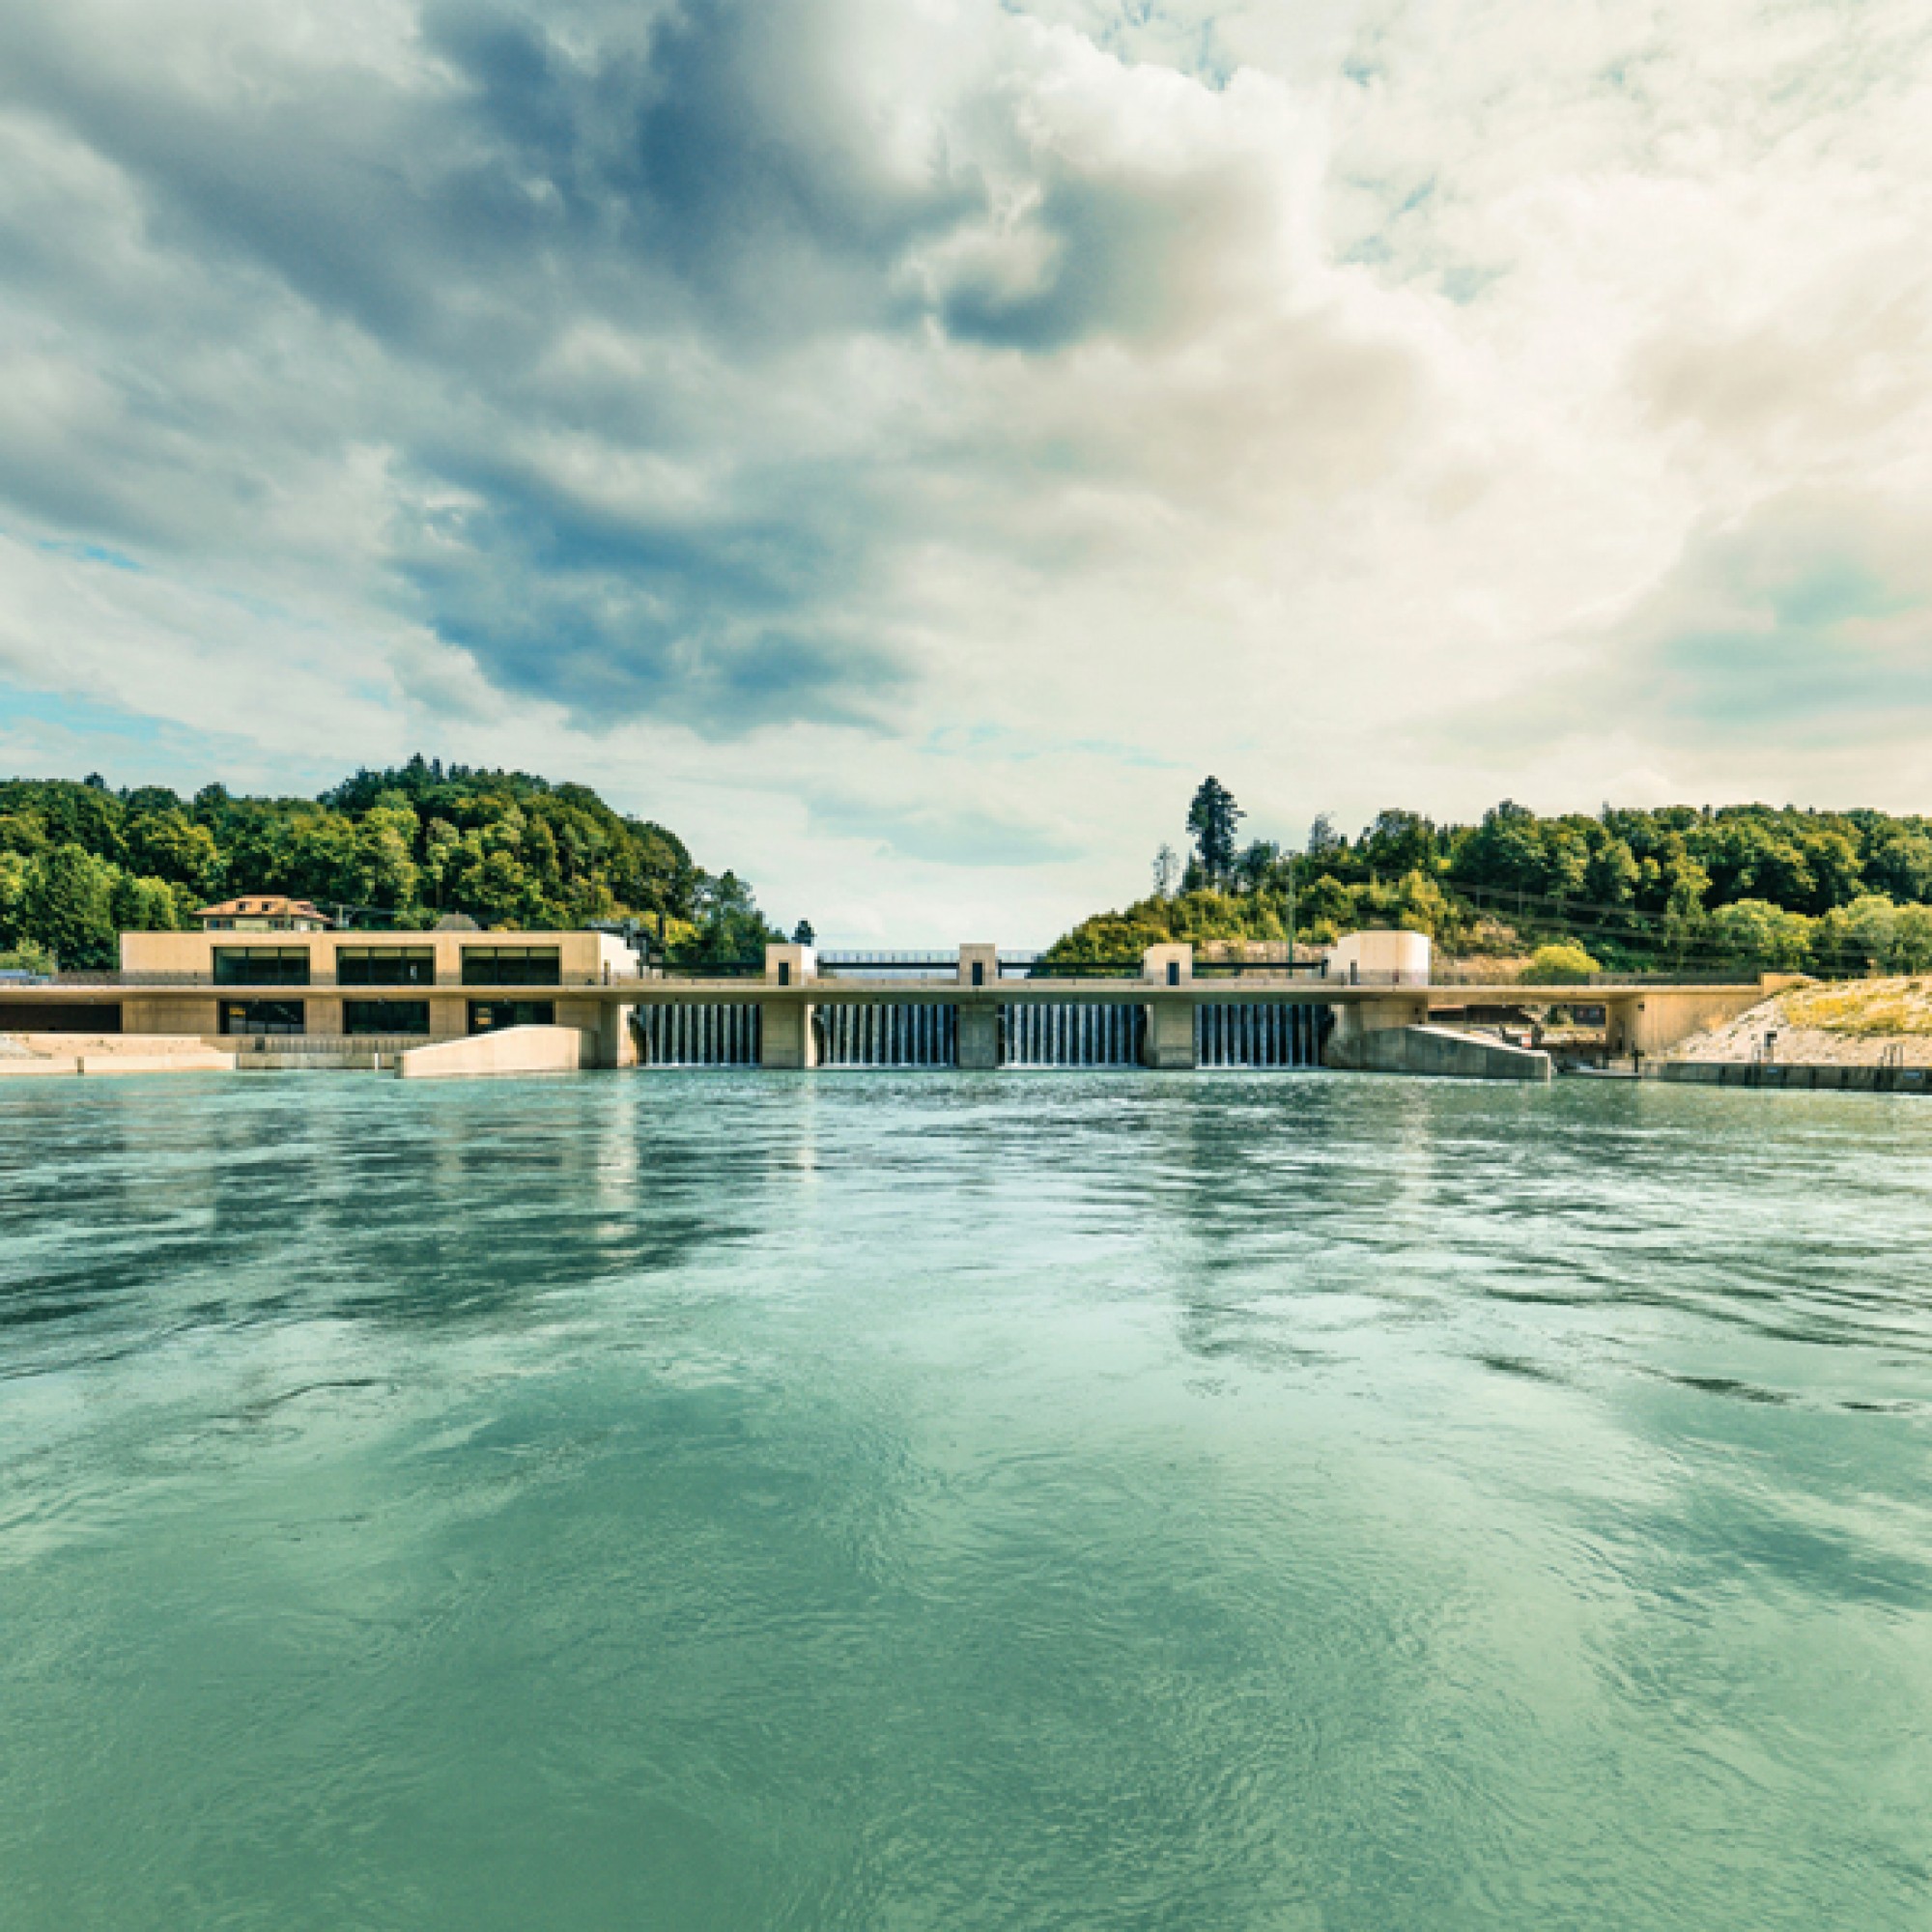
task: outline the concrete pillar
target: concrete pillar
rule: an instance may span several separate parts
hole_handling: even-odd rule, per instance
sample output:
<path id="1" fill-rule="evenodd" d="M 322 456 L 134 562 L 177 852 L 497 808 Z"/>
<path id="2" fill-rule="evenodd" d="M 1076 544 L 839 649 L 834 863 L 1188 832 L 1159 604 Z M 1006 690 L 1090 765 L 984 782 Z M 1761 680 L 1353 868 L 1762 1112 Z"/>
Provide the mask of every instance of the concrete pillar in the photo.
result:
<path id="1" fill-rule="evenodd" d="M 957 1009 L 957 1065 L 964 1070 L 994 1070 L 1000 1065 L 998 984 L 999 980 L 998 949 L 994 944 L 962 944 L 958 951 L 958 978 L 962 987 L 973 989 L 978 997 L 962 997 Z"/>
<path id="2" fill-rule="evenodd" d="M 957 1065 L 963 1070 L 994 1070 L 1000 1065 L 998 1005 L 988 1002 L 973 1004 L 963 1000 L 958 1009 L 957 1040 Z"/>
<path id="3" fill-rule="evenodd" d="M 344 1001 L 339 995 L 317 995 L 312 993 L 305 999 L 304 1027 L 306 1035 L 328 1037 L 341 1036 L 345 1027 Z"/>
<path id="4" fill-rule="evenodd" d="M 813 1068 L 817 1064 L 816 1035 L 812 1023 L 814 1009 L 797 998 L 761 1003 L 760 1064 L 765 1068 L 798 1070 Z M 816 954 L 812 947 L 785 943 L 766 946 L 765 981 L 772 986 L 799 986 L 816 979 Z"/>
<path id="5" fill-rule="evenodd" d="M 583 1020 L 564 1021 L 563 1009 L 559 1004 L 559 1022 L 580 1025 L 593 1043 L 585 1064 L 606 1069 L 632 1067 L 638 1063 L 637 1038 L 631 1023 L 636 1009 L 606 1002 L 579 1004 L 587 1009 Z"/>
<path id="6" fill-rule="evenodd" d="M 1154 1070 L 1189 1070 L 1197 1065 L 1193 998 L 1170 991 L 1149 1005 L 1145 1056 L 1146 1065 Z M 1193 948 L 1187 944 L 1163 944 L 1147 949 L 1143 960 L 1143 978 L 1151 984 L 1164 988 L 1190 988 L 1193 976 Z"/>
<path id="7" fill-rule="evenodd" d="M 1632 1052 L 1634 1037 L 1633 1022 L 1634 1001 L 1617 1001 L 1606 1000 L 1605 1004 L 1605 1058 L 1626 1058 Z"/>
<path id="8" fill-rule="evenodd" d="M 760 1065 L 767 1069 L 807 1070 L 817 1065 L 816 1037 L 812 1022 L 814 1009 L 797 1000 L 761 1002 Z"/>
<path id="9" fill-rule="evenodd" d="M 1428 1000 L 1395 993 L 1385 997 L 1337 1003 L 1334 1023 L 1323 1050 L 1323 1063 L 1331 1068 L 1361 1070 L 1368 1063 L 1364 1041 L 1369 1034 L 1381 1030 L 1427 1024 L 1429 1013 Z"/>

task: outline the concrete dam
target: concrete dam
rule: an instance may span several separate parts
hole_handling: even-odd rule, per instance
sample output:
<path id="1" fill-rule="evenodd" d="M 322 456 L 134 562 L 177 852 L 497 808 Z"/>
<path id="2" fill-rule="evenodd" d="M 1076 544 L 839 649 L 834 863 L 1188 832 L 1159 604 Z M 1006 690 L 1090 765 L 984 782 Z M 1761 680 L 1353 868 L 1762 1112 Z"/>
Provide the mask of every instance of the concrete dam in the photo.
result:
<path id="1" fill-rule="evenodd" d="M 1127 1068 L 1146 1065 L 1150 1020 L 1142 1006 L 1063 999 L 1026 1004 L 1001 1003 L 994 1017 L 994 1065 L 1017 1068 Z M 824 1005 L 810 1013 L 813 1051 L 810 1064 L 822 1068 L 955 1068 L 961 1065 L 959 1009 L 954 1006 L 878 998 L 864 1004 Z M 1246 1003 L 1197 1008 L 1193 1015 L 1194 1064 L 1205 1068 L 1302 1068 L 1320 1065 L 1333 1012 L 1323 1006 Z M 640 1008 L 634 1022 L 639 1065 L 665 1067 L 764 1065 L 762 1008 L 749 999 L 737 1003 L 656 1005 Z"/>
<path id="2" fill-rule="evenodd" d="M 1437 983 L 1426 936 L 1390 930 L 1348 934 L 1314 960 L 1198 958 L 1188 944 L 1154 945 L 1139 959 L 1055 972 L 1037 956 L 976 944 L 926 955 L 820 955 L 808 946 L 773 945 L 747 971 L 681 977 L 660 971 L 610 933 L 340 929 L 315 927 L 123 934 L 121 971 L 0 987 L 0 1033 L 15 1035 L 49 1065 L 65 1056 L 81 1072 L 108 1051 L 172 1055 L 170 1067 L 209 1063 L 260 1070 L 378 1066 L 413 1077 L 598 1068 L 936 1069 L 1347 1069 L 1545 1081 L 1553 1070 L 1549 1055 L 1504 1039 L 1495 1019 L 1529 1004 L 1583 1004 L 1603 1013 L 1605 1054 L 1638 1061 L 1763 1000 L 1771 984 L 1598 983 L 1572 988 Z"/>

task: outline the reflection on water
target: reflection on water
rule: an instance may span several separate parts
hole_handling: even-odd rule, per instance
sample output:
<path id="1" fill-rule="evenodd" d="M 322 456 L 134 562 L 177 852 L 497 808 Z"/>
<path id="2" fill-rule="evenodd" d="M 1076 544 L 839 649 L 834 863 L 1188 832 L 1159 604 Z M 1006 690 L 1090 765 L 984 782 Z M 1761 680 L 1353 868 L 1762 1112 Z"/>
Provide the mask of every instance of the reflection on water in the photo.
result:
<path id="1" fill-rule="evenodd" d="M 788 1078 L 726 1073 L 420 1087 L 349 1078 L 14 1084 L 0 1105 L 0 1927 L 1919 1927 L 1932 1922 L 1932 1517 L 1927 1504 L 1932 1110 L 1911 1099 L 1562 1086 L 1548 1092 L 1311 1075 Z"/>

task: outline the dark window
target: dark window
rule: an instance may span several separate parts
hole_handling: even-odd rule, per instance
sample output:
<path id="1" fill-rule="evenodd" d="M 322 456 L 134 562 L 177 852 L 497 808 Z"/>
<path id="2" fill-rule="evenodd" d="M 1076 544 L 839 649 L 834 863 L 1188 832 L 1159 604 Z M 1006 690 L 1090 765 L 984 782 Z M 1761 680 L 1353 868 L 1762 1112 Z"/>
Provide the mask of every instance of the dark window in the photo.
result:
<path id="1" fill-rule="evenodd" d="M 1179 962 L 1171 960 L 1167 964 L 1167 984 L 1171 986 L 1178 986 L 1180 982 L 1180 973 Z"/>
<path id="2" fill-rule="evenodd" d="M 971 983 L 977 987 L 984 985 L 984 962 L 977 960 L 972 963 Z"/>
<path id="3" fill-rule="evenodd" d="M 271 1001 L 221 1002 L 219 1006 L 219 1030 L 222 1035 L 301 1035 L 305 1032 L 304 1002 L 297 1001 Z"/>
<path id="4" fill-rule="evenodd" d="M 555 947 L 465 947 L 463 953 L 463 983 L 469 985 L 555 985 L 560 983 L 560 951 Z"/>
<path id="5" fill-rule="evenodd" d="M 215 984 L 243 985 L 307 985 L 310 981 L 310 959 L 307 948 L 216 948 L 213 952 L 213 976 Z"/>
<path id="6" fill-rule="evenodd" d="M 473 1035 L 497 1031 L 515 1026 L 554 1024 L 554 1006 L 552 1002 L 508 1001 L 485 1002 L 473 1001 L 469 1003 L 469 1031 Z"/>
<path id="7" fill-rule="evenodd" d="M 790 963 L 785 961 L 780 961 L 778 971 L 778 984 L 781 987 L 788 986 L 790 982 Z"/>
<path id="8" fill-rule="evenodd" d="M 337 983 L 344 986 L 429 986 L 435 983 L 435 950 L 412 947 L 357 948 L 338 948 L 335 955 Z"/>
<path id="9" fill-rule="evenodd" d="M 344 1031 L 350 1035 L 427 1035 L 430 1031 L 430 1010 L 428 1002 L 349 1000 L 344 1002 Z"/>

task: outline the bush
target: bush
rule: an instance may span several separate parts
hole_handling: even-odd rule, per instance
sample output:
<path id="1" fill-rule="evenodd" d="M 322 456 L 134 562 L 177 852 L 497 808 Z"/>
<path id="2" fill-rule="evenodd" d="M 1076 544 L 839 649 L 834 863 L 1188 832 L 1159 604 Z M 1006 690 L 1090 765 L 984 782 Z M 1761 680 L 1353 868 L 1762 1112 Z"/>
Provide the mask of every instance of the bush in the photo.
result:
<path id="1" fill-rule="evenodd" d="M 1579 946 L 1572 943 L 1538 946 L 1521 975 L 1522 983 L 1549 985 L 1586 983 L 1591 976 L 1600 970 L 1598 962 Z"/>
<path id="2" fill-rule="evenodd" d="M 31 942 L 24 942 L 16 946 L 0 950 L 0 971 L 17 971 L 35 974 L 50 975 L 56 971 L 56 962 L 52 953 L 45 949 Z"/>

